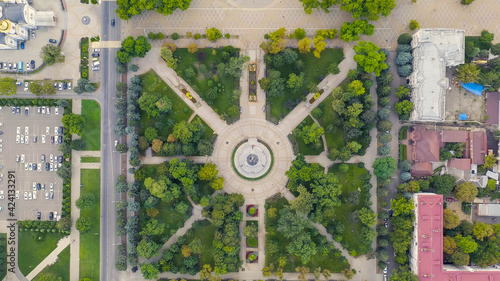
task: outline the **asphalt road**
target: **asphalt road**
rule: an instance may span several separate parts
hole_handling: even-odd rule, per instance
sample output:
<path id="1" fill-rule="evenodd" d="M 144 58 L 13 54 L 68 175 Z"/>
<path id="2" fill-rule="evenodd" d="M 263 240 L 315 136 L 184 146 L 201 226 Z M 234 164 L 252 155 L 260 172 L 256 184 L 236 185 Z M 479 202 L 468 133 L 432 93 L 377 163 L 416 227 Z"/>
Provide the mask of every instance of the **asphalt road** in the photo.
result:
<path id="1" fill-rule="evenodd" d="M 120 239 L 115 235 L 116 215 L 113 201 L 119 200 L 119 195 L 114 189 L 114 182 L 120 172 L 120 154 L 114 150 L 114 146 L 115 136 L 113 130 L 116 119 L 113 97 L 115 96 L 116 88 L 116 83 L 120 81 L 120 76 L 116 71 L 114 60 L 116 56 L 116 49 L 103 49 L 101 52 L 101 59 L 102 63 L 101 68 L 103 96 L 101 100 L 102 110 L 101 121 L 102 139 L 102 143 L 101 200 L 101 280 L 119 280 L 118 273 L 115 267 L 115 251 Z M 115 15 L 116 2 L 112 1 L 101 1 L 103 22 L 102 29 L 102 38 L 106 41 L 121 41 L 121 20 Z M 115 26 L 111 26 L 111 19 L 115 19 Z"/>

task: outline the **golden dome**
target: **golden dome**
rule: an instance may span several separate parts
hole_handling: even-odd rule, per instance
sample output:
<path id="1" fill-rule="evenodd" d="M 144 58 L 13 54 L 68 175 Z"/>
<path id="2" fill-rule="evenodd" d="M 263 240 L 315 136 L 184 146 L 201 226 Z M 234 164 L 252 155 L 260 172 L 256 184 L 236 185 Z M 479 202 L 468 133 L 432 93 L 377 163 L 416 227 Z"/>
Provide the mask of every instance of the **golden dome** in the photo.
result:
<path id="1" fill-rule="evenodd" d="M 10 21 L 8 20 L 1 20 L 0 23 L 0 32 L 4 33 L 8 33 L 11 29 L 12 25 Z"/>

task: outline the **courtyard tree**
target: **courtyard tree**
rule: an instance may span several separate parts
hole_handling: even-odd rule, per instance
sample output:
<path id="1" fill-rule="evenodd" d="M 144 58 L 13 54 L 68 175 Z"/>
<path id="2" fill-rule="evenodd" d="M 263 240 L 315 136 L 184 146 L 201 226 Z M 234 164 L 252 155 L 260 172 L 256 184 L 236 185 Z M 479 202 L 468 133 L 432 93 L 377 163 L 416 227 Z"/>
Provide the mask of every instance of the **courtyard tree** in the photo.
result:
<path id="1" fill-rule="evenodd" d="M 315 196 L 307 191 L 307 189 L 303 186 L 301 185 L 297 187 L 297 191 L 299 192 L 299 196 L 297 196 L 295 200 L 294 200 L 290 203 L 291 207 L 291 209 L 296 211 L 297 213 L 306 215 L 306 216 L 312 211 L 317 200 Z"/>
<path id="2" fill-rule="evenodd" d="M 480 71 L 476 64 L 472 63 L 468 63 L 466 64 L 460 65 L 457 71 L 457 78 L 460 82 L 465 83 L 467 83 L 478 82 Z"/>
<path id="3" fill-rule="evenodd" d="M 313 255 L 317 253 L 316 244 L 312 240 L 310 234 L 303 232 L 297 236 L 287 247 L 287 251 L 292 254 L 300 258 L 303 264 L 307 264 L 310 260 Z"/>
<path id="4" fill-rule="evenodd" d="M 316 123 L 311 124 L 313 125 L 305 125 L 299 133 L 299 137 L 304 141 L 305 144 L 320 142 L 319 141 L 321 137 L 324 133 L 325 132 L 323 128 L 319 125 Z"/>
<path id="5" fill-rule="evenodd" d="M 155 219 L 150 219 L 142 229 L 140 233 L 138 234 L 142 235 L 153 236 L 161 235 L 164 233 L 165 229 L 165 225 L 164 223 L 160 223 L 159 220 Z"/>
<path id="6" fill-rule="evenodd" d="M 456 266 L 464 266 L 469 264 L 470 259 L 470 255 L 460 250 L 456 250 L 454 253 L 449 256 L 449 260 Z"/>
<path id="7" fill-rule="evenodd" d="M 256 238 L 258 234 L 258 228 L 256 224 L 250 224 L 245 227 L 243 231 L 244 235 L 248 238 Z"/>
<path id="8" fill-rule="evenodd" d="M 167 63 L 168 67 L 169 67 L 175 70 L 177 67 L 177 65 L 178 59 L 173 57 L 173 53 L 171 49 L 167 47 L 162 47 L 160 51 L 161 58 Z"/>
<path id="9" fill-rule="evenodd" d="M 159 270 L 154 264 L 148 263 L 142 263 L 141 265 L 140 263 L 141 273 L 142 273 L 144 278 L 148 280 L 155 279 L 157 279 L 158 278 Z"/>
<path id="10" fill-rule="evenodd" d="M 144 238 L 138 243 L 137 248 L 137 255 L 147 258 L 145 259 L 149 259 L 154 256 L 158 255 L 158 252 L 160 248 L 160 245 L 151 240 Z"/>
<path id="11" fill-rule="evenodd" d="M 45 64 L 49 65 L 53 65 L 57 62 L 62 62 L 62 61 L 64 57 L 61 53 L 61 49 L 59 46 L 53 45 L 47 45 L 43 47 L 42 47 L 40 55 L 40 56 Z"/>
<path id="12" fill-rule="evenodd" d="M 459 219 L 458 215 L 454 214 L 452 210 L 448 209 L 445 209 L 443 212 L 443 227 L 447 229 L 453 229 L 457 227 L 460 223 L 460 219 Z"/>
<path id="13" fill-rule="evenodd" d="M 286 30 L 285 28 L 280 28 L 280 29 L 265 35 L 265 38 L 271 41 L 266 42 L 263 42 L 260 46 L 264 51 L 266 53 L 278 54 L 278 53 L 282 52 L 285 48 L 286 47 L 284 38 Z"/>
<path id="14" fill-rule="evenodd" d="M 250 60 L 251 59 L 247 56 L 242 55 L 238 57 L 231 57 L 225 67 L 224 72 L 225 74 L 230 75 L 236 78 L 242 77 L 241 76 L 244 64 Z"/>
<path id="15" fill-rule="evenodd" d="M 69 133 L 72 134 L 77 134 L 77 135 L 81 136 L 84 130 L 85 125 L 86 121 L 84 117 L 83 116 L 78 114 L 68 113 L 63 116 L 62 121 L 64 127 L 69 129 Z"/>
<path id="16" fill-rule="evenodd" d="M 145 10 L 153 10 L 165 16 L 172 14 L 175 10 L 179 9 L 183 11 L 187 10 L 191 4 L 192 0 L 179 0 L 164 2 L 160 2 L 154 3 L 143 0 L 139 1 L 121 0 L 116 0 L 117 7 L 116 12 L 118 17 L 124 20 L 130 20 L 134 15 L 139 15 Z"/>
<path id="17" fill-rule="evenodd" d="M 454 196 L 459 200 L 468 202 L 472 202 L 477 195 L 478 194 L 478 190 L 476 186 L 473 183 L 469 182 L 463 182 L 455 187 Z"/>
<path id="18" fill-rule="evenodd" d="M 492 154 L 489 154 L 485 156 L 484 160 L 485 164 L 482 166 L 486 169 L 491 170 L 496 163 L 497 161 L 496 157 Z"/>
<path id="19" fill-rule="evenodd" d="M 447 195 L 451 192 L 456 184 L 456 178 L 451 175 L 448 174 L 440 176 L 437 175 L 432 177 L 430 183 L 432 187 L 436 190 L 436 193 L 440 194 Z"/>
<path id="20" fill-rule="evenodd" d="M 359 66 L 363 68 L 365 72 L 369 73 L 374 72 L 376 76 L 380 75 L 381 71 L 388 68 L 388 65 L 385 63 L 386 57 L 384 53 L 380 51 L 380 49 L 378 46 L 371 42 L 360 41 L 358 45 L 354 46 L 355 54 L 354 59 L 358 64 Z"/>
<path id="21" fill-rule="evenodd" d="M 409 115 L 414 108 L 414 104 L 411 101 L 407 100 L 403 100 L 403 101 L 395 103 L 394 108 L 394 109 L 398 115 L 402 116 L 405 115 Z"/>
<path id="22" fill-rule="evenodd" d="M 211 181 L 217 177 L 218 173 L 216 164 L 212 163 L 207 163 L 201 168 L 198 174 L 198 178 L 201 180 Z"/>
<path id="23" fill-rule="evenodd" d="M 304 29 L 300 28 L 297 28 L 294 32 L 294 38 L 298 40 L 301 40 L 305 38 L 306 37 L 306 33 Z"/>
<path id="24" fill-rule="evenodd" d="M 487 237 L 493 236 L 495 233 L 494 229 L 492 225 L 481 222 L 474 221 L 473 226 L 474 224 L 473 234 L 476 239 L 480 241 L 482 241 Z"/>
<path id="25" fill-rule="evenodd" d="M 217 29 L 215 27 L 211 27 L 213 28 L 207 29 L 206 34 L 208 39 L 213 42 L 217 41 L 218 39 L 222 37 L 222 33 Z"/>
<path id="26" fill-rule="evenodd" d="M 457 246 L 462 252 L 467 253 L 471 253 L 475 251 L 478 247 L 478 245 L 471 236 L 467 236 L 465 237 L 459 234 L 455 238 L 455 240 L 457 244 Z"/>
<path id="27" fill-rule="evenodd" d="M 313 52 L 315 57 L 318 58 L 322 57 L 320 55 L 322 51 L 326 48 L 326 43 L 324 42 L 324 38 L 321 36 L 315 36 L 313 39 L 314 48 L 315 48 L 314 52 Z"/>
<path id="28" fill-rule="evenodd" d="M 403 267 L 400 267 L 400 268 L 393 271 L 389 279 L 389 281 L 417 281 L 419 280 L 418 276 L 407 269 Z"/>
<path id="29" fill-rule="evenodd" d="M 419 21 L 414 20 L 410 20 L 410 22 L 409 26 L 410 30 L 414 30 L 420 28 L 420 26 L 418 22 Z"/>
<path id="30" fill-rule="evenodd" d="M 452 237 L 448 236 L 444 236 L 443 241 L 443 251 L 448 254 L 453 254 L 453 252 L 457 249 L 457 245 L 455 239 Z"/>

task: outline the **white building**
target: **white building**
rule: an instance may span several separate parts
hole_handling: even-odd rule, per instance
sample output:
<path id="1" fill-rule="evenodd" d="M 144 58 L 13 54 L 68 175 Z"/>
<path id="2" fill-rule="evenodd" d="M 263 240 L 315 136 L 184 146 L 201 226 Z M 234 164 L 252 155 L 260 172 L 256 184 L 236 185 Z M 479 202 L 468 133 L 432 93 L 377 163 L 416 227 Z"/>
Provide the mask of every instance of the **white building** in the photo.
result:
<path id="1" fill-rule="evenodd" d="M 35 29 L 39 26 L 56 26 L 55 15 L 54 11 L 37 11 L 28 4 L 27 0 L 0 0 L 0 50 L 5 49 L 17 49 L 19 42 L 29 39 L 29 29 Z"/>
<path id="2" fill-rule="evenodd" d="M 465 57 L 465 30 L 438 28 L 440 29 L 422 29 L 415 33 L 411 43 L 413 50 L 413 65 L 414 71 L 409 77 L 409 83 L 412 88 L 412 100 L 415 106 L 413 111 L 410 116 L 411 121 L 441 122 L 445 120 L 445 95 L 446 91 L 449 86 L 449 82 L 446 76 L 446 67 L 456 66 L 464 63 Z"/>

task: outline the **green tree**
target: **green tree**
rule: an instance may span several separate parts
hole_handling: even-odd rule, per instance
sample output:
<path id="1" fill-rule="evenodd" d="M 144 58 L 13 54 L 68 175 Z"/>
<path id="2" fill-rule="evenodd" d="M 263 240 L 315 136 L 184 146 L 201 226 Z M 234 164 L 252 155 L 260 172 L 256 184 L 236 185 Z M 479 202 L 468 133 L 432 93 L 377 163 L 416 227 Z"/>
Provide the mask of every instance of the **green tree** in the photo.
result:
<path id="1" fill-rule="evenodd" d="M 223 177 L 215 177 L 211 183 L 210 182 L 210 187 L 215 190 L 222 190 L 224 186 L 225 180 Z"/>
<path id="2" fill-rule="evenodd" d="M 300 40 L 304 39 L 306 37 L 306 33 L 304 29 L 300 28 L 298 28 L 294 31 L 294 35 L 295 39 Z"/>
<path id="3" fill-rule="evenodd" d="M 492 236 L 495 234 L 493 226 L 485 223 L 484 222 L 480 222 L 474 221 L 473 225 L 474 225 L 473 233 L 474 237 L 476 237 L 477 240 L 482 241 L 484 240 L 484 238 Z"/>
<path id="4" fill-rule="evenodd" d="M 63 115 L 62 122 L 65 128 L 69 128 L 69 133 L 72 134 L 77 134 L 77 135 L 81 136 L 84 131 L 85 124 L 86 122 L 85 118 L 81 115 L 77 114 L 70 113 Z"/>
<path id="5" fill-rule="evenodd" d="M 53 45 L 47 45 L 42 47 L 40 55 L 44 63 L 48 65 L 52 65 L 56 63 L 56 62 L 60 62 L 62 61 L 64 57 L 61 53 L 61 49 L 59 46 Z"/>
<path id="6" fill-rule="evenodd" d="M 480 71 L 476 64 L 470 63 L 466 64 L 460 65 L 457 71 L 457 78 L 460 82 L 465 83 L 467 83 L 478 82 Z"/>
<path id="7" fill-rule="evenodd" d="M 409 115 L 414 108 L 414 104 L 410 101 L 408 100 L 404 100 L 396 103 L 395 102 L 394 109 L 400 116 L 403 115 Z"/>
<path id="8" fill-rule="evenodd" d="M 450 261 L 456 266 L 464 266 L 469 264 L 470 258 L 469 254 L 463 252 L 459 250 L 456 250 L 454 253 L 449 256 Z"/>
<path id="9" fill-rule="evenodd" d="M 500 55 L 500 43 L 498 43 L 493 45 L 492 45 L 490 50 L 492 54 L 496 56 Z"/>
<path id="10" fill-rule="evenodd" d="M 289 78 L 287 82 L 287 88 L 292 89 L 292 92 L 297 93 L 302 87 L 304 83 L 305 76 L 304 73 L 299 74 L 301 75 L 296 75 L 295 73 L 291 73 L 290 75 L 289 73 Z"/>
<path id="11" fill-rule="evenodd" d="M 17 93 L 16 90 L 17 88 L 16 83 L 16 79 L 9 77 L 0 77 L 0 95 L 12 95 Z M 39 85 L 36 83 L 31 83 L 30 86 L 30 92 L 31 90 L 31 85 L 35 84 Z"/>
<path id="12" fill-rule="evenodd" d="M 365 72 L 369 73 L 374 72 L 378 77 L 381 71 L 388 68 L 387 64 L 385 63 L 386 57 L 384 53 L 380 52 L 380 48 L 378 46 L 371 42 L 360 41 L 358 45 L 354 46 L 356 54 L 353 59 L 357 62 L 359 66 L 363 68 Z"/>
<path id="13" fill-rule="evenodd" d="M 70 231 L 72 223 L 72 221 L 70 217 L 62 217 L 56 224 L 56 228 L 63 231 Z"/>
<path id="14" fill-rule="evenodd" d="M 315 36 L 313 39 L 314 49 L 315 47 L 315 49 L 313 53 L 316 58 L 320 58 L 321 57 L 320 55 L 322 51 L 326 48 L 326 43 L 324 42 L 324 38 L 321 36 Z"/>
<path id="15" fill-rule="evenodd" d="M 452 253 L 456 250 L 457 246 L 455 239 L 449 236 L 444 236 L 443 241 L 443 251 L 448 254 L 454 254 Z"/>
<path id="16" fill-rule="evenodd" d="M 76 207 L 82 210 L 88 210 L 93 208 L 95 204 L 95 198 L 93 194 L 89 193 L 90 194 L 81 195 L 79 199 L 75 202 Z"/>
<path id="17" fill-rule="evenodd" d="M 158 250 L 160 249 L 160 245 L 151 240 L 144 238 L 138 243 L 137 248 L 137 255 L 147 258 L 145 259 L 149 259 L 154 256 L 158 255 Z"/>
<path id="18" fill-rule="evenodd" d="M 201 181 L 202 180 L 210 181 L 217 177 L 218 173 L 216 164 L 210 163 L 206 164 L 199 170 L 198 177 Z"/>
<path id="19" fill-rule="evenodd" d="M 197 236 L 196 238 L 192 240 L 189 244 L 189 248 L 191 249 L 194 254 L 201 254 L 201 253 L 203 249 L 203 245 L 201 241 Z"/>
<path id="20" fill-rule="evenodd" d="M 298 48 L 300 53 L 304 54 L 308 54 L 310 51 L 311 40 L 308 38 L 304 38 L 298 42 Z"/>
<path id="21" fill-rule="evenodd" d="M 477 195 L 478 194 L 478 190 L 476 186 L 473 183 L 469 182 L 463 182 L 455 187 L 455 189 L 454 194 L 457 199 L 463 201 L 472 202 Z"/>
<path id="22" fill-rule="evenodd" d="M 443 212 L 443 227 L 447 229 L 453 229 L 457 227 L 460 223 L 460 219 L 459 219 L 458 215 L 454 214 L 452 210 L 448 209 L 445 209 Z"/>
<path id="23" fill-rule="evenodd" d="M 317 201 L 316 197 L 313 194 L 309 193 L 305 187 L 301 185 L 300 184 L 297 188 L 299 195 L 295 200 L 291 201 L 290 206 L 291 209 L 296 211 L 297 213 L 307 215 L 313 210 L 314 205 Z"/>
<path id="24" fill-rule="evenodd" d="M 431 185 L 436 191 L 436 193 L 440 194 L 447 195 L 452 191 L 456 183 L 456 179 L 451 175 L 447 174 L 446 175 L 438 176 L 437 175 L 432 177 L 431 180 Z"/>
<path id="25" fill-rule="evenodd" d="M 383 180 L 386 179 L 391 178 L 393 174 L 396 169 L 396 164 L 394 158 L 390 157 L 384 157 L 382 158 L 377 158 L 374 163 L 373 165 L 374 169 L 374 173 L 379 180 Z"/>
<path id="26" fill-rule="evenodd" d="M 497 161 L 496 157 L 492 154 L 489 154 L 485 156 L 484 161 L 485 159 L 485 164 L 482 166 L 486 169 L 487 169 L 491 170 L 496 163 Z"/>
<path id="27" fill-rule="evenodd" d="M 358 18 L 366 17 L 372 21 L 378 20 L 381 15 L 387 17 L 396 6 L 395 0 L 376 0 L 372 1 L 358 0 L 340 0 L 341 10 L 348 11 L 346 12 L 352 13 L 353 18 L 357 19 Z"/>
<path id="28" fill-rule="evenodd" d="M 358 213 L 361 223 L 362 223 L 368 226 L 373 226 L 376 224 L 376 220 L 377 214 L 373 212 L 374 211 L 370 208 L 363 207 Z"/>
<path id="29" fill-rule="evenodd" d="M 241 76 L 244 64 L 245 63 L 249 61 L 251 59 L 247 56 L 242 55 L 238 57 L 231 57 L 228 62 L 225 69 L 224 73 L 232 76 L 236 78 L 242 77 Z"/>
<path id="30" fill-rule="evenodd" d="M 300 258 L 303 264 L 307 264 L 310 260 L 313 255 L 317 252 L 316 245 L 312 240 L 309 234 L 303 232 L 296 237 L 287 247 L 287 251 L 292 254 Z"/>
<path id="31" fill-rule="evenodd" d="M 413 215 L 414 206 L 413 205 L 413 200 L 411 199 L 407 199 L 403 197 L 402 197 L 398 199 L 391 199 L 391 207 L 394 211 L 394 216 L 403 216 L 408 217 Z"/>
<path id="32" fill-rule="evenodd" d="M 486 30 L 482 30 L 481 32 L 481 36 L 479 40 L 479 41 L 482 45 L 482 47 L 480 46 L 482 49 L 490 49 L 490 48 L 492 44 L 491 42 L 494 40 L 494 34 L 492 33 L 490 33 Z"/>
<path id="33" fill-rule="evenodd" d="M 172 111 L 172 103 L 170 99 L 165 95 L 160 94 L 162 93 L 150 92 L 143 92 L 138 100 L 137 100 L 141 109 L 147 113 L 149 117 L 163 117 Z"/>
<path id="34" fill-rule="evenodd" d="M 207 29 L 206 34 L 208 39 L 213 42 L 217 41 L 218 39 L 222 37 L 222 33 L 217 29 L 215 27 L 211 27 L 213 28 Z"/>
<path id="35" fill-rule="evenodd" d="M 406 85 L 402 85 L 396 89 L 395 95 L 397 96 L 399 100 L 405 99 L 410 96 L 411 92 L 409 87 Z"/>
<path id="36" fill-rule="evenodd" d="M 417 275 L 406 269 L 398 269 L 393 271 L 389 279 L 389 281 L 418 281 L 419 279 Z"/>
<path id="37" fill-rule="evenodd" d="M 163 234 L 165 229 L 165 225 L 164 223 L 160 223 L 157 219 L 150 219 L 145 226 L 144 226 L 139 234 L 142 235 L 147 235 L 152 236 L 159 235 Z"/>
<path id="38" fill-rule="evenodd" d="M 457 242 L 457 247 L 465 253 L 471 253 L 475 251 L 477 249 L 478 245 L 471 236 L 468 236 L 464 237 L 460 234 L 455 237 L 456 244 Z"/>
<path id="39" fill-rule="evenodd" d="M 156 279 L 158 278 L 159 270 L 155 265 L 146 263 L 144 263 L 140 265 L 141 269 L 141 273 L 142 273 L 144 278 L 148 280 L 152 279 Z"/>
<path id="40" fill-rule="evenodd" d="M 167 63 L 168 67 L 169 67 L 175 70 L 177 67 L 177 65 L 178 59 L 173 57 L 173 53 L 171 49 L 167 47 L 162 47 L 160 51 L 161 58 Z"/>
<path id="41" fill-rule="evenodd" d="M 313 125 L 305 125 L 299 133 L 299 138 L 300 136 L 303 140 L 305 144 L 313 143 L 317 143 L 320 139 L 321 137 L 324 133 L 324 129 L 319 125 L 316 123 L 311 124 Z"/>
<path id="42" fill-rule="evenodd" d="M 419 23 L 415 20 L 410 20 L 409 28 L 412 30 L 414 30 L 420 28 L 420 27 Z"/>
<path id="43" fill-rule="evenodd" d="M 92 225 L 92 220 L 89 218 L 85 216 L 80 216 L 76 221 L 76 229 L 80 231 L 79 232 L 83 234 L 84 233 L 88 232 Z"/>

